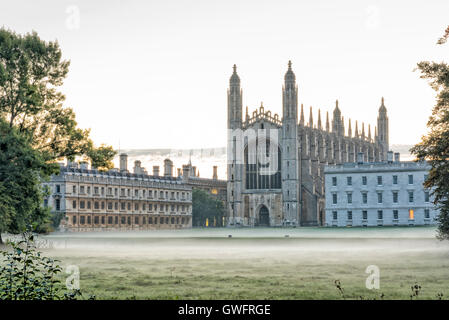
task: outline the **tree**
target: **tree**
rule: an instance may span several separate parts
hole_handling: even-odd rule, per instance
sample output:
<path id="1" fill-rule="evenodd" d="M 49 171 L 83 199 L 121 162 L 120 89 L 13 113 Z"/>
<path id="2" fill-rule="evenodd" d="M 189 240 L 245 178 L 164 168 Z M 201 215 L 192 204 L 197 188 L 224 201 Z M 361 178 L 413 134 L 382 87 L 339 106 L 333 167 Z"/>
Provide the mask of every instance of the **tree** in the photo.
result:
<path id="1" fill-rule="evenodd" d="M 42 185 L 43 179 L 47 179 L 49 175 L 58 171 L 57 164 L 49 164 L 45 162 L 41 153 L 33 149 L 27 138 L 21 135 L 16 128 L 12 128 L 4 120 L 0 118 L 0 243 L 2 242 L 1 237 L 1 233 L 6 231 L 14 233 L 24 232 L 29 225 L 33 225 L 35 231 L 44 231 L 49 221 L 49 213 L 48 209 L 42 206 L 44 191 Z"/>
<path id="2" fill-rule="evenodd" d="M 106 146 L 104 144 L 97 148 L 91 147 L 87 152 L 87 157 L 90 159 L 92 167 L 96 168 L 101 171 L 106 171 L 114 167 L 114 165 L 112 161 L 114 157 L 117 153 L 111 146 Z"/>
<path id="3" fill-rule="evenodd" d="M 88 157 L 94 166 L 107 169 L 111 167 L 111 161 L 115 154 L 111 147 L 103 146 L 96 148 L 89 136 L 90 130 L 78 129 L 73 110 L 63 106 L 65 97 L 59 90 L 68 72 L 69 61 L 63 60 L 58 41 L 47 42 L 39 38 L 36 32 L 20 35 L 0 27 L 0 120 L 2 120 L 2 129 L 6 136 L 1 136 L 8 154 L 2 154 L 0 165 L 6 171 L 2 172 L 9 180 L 0 179 L 0 231 L 18 232 L 33 211 L 36 216 L 34 221 L 42 223 L 41 227 L 45 228 L 46 220 L 41 218 L 46 216 L 41 205 L 42 195 L 35 182 L 45 180 L 49 172 L 57 173 L 58 168 L 55 164 L 56 160 L 66 158 L 72 161 L 78 156 Z M 22 160 L 18 158 L 20 154 L 28 157 Z M 13 143 L 9 145 L 8 139 Z"/>
<path id="4" fill-rule="evenodd" d="M 62 54 L 58 42 L 47 42 L 40 39 L 36 32 L 22 36 L 1 27 L 0 32 L 0 115 L 8 121 L 10 127 L 16 127 L 20 133 L 28 135 L 34 148 L 42 153 L 46 161 L 66 157 L 72 160 L 76 155 L 85 154 L 92 142 L 88 139 L 89 131 L 78 128 L 73 109 L 63 107 L 65 96 L 57 90 L 68 73 L 69 61 L 62 60 Z"/>
<path id="5" fill-rule="evenodd" d="M 216 199 L 203 190 L 197 189 L 193 189 L 192 194 L 192 226 L 205 226 L 206 222 L 206 219 L 208 219 L 210 227 L 215 219 L 216 223 L 216 226 L 222 226 L 222 222 L 224 214 L 224 207 L 222 201 Z"/>
<path id="6" fill-rule="evenodd" d="M 417 144 L 411 149 L 411 153 L 415 155 L 418 161 L 426 160 L 431 166 L 430 172 L 424 184 L 425 187 L 431 189 L 431 192 L 434 197 L 434 203 L 440 211 L 438 218 L 438 238 L 442 240 L 445 239 L 449 240 L 449 65 L 445 63 L 440 63 L 424 61 L 417 64 L 417 68 L 421 73 L 420 77 L 429 80 L 431 87 L 437 92 L 437 100 L 427 125 L 430 130 L 427 135 L 423 136 L 421 142 Z M 449 26 L 445 32 L 444 36 L 438 40 L 438 44 L 444 44 L 449 36 Z"/>

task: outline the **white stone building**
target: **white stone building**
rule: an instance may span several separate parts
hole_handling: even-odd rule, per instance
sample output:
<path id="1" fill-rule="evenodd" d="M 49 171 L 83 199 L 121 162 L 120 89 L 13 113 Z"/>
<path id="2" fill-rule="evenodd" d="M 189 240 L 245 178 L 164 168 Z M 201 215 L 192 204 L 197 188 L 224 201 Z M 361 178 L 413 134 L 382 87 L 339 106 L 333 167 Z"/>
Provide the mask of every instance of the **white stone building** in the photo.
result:
<path id="1" fill-rule="evenodd" d="M 393 159 L 393 152 L 389 151 L 387 161 L 381 162 L 363 162 L 362 156 L 358 157 L 358 161 L 353 163 L 346 163 L 326 166 L 324 171 L 325 179 L 325 226 L 389 226 L 426 225 L 435 224 L 438 212 L 432 202 L 430 191 L 422 187 L 431 166 L 424 162 L 400 162 L 399 153 L 395 154 Z"/>

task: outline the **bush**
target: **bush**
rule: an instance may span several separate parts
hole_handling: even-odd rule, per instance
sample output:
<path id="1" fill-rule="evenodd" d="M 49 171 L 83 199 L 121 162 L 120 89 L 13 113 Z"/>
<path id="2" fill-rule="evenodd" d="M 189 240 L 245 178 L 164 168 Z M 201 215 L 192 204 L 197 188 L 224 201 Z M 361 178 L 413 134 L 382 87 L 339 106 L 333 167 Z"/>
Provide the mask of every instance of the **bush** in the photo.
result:
<path id="1" fill-rule="evenodd" d="M 30 232 L 23 233 L 23 239 L 17 242 L 9 241 L 8 243 L 11 247 L 10 251 L 0 251 L 4 258 L 1 263 L 0 272 L 0 300 L 58 300 L 62 299 L 69 300 L 73 300 L 82 296 L 80 289 L 63 292 L 64 287 L 58 277 L 62 270 L 57 260 L 43 256 L 41 252 L 37 251 L 34 242 L 34 235 Z M 91 295 L 90 299 L 96 298 Z"/>

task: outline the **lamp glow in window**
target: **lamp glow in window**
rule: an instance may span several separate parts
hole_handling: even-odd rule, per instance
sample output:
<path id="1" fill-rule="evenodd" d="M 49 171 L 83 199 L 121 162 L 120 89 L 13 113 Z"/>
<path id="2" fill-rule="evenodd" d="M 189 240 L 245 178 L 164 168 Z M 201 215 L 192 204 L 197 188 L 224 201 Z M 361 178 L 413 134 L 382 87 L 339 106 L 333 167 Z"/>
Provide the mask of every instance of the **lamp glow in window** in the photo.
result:
<path id="1" fill-rule="evenodd" d="M 414 220 L 414 210 L 413 209 L 409 209 L 409 220 Z"/>

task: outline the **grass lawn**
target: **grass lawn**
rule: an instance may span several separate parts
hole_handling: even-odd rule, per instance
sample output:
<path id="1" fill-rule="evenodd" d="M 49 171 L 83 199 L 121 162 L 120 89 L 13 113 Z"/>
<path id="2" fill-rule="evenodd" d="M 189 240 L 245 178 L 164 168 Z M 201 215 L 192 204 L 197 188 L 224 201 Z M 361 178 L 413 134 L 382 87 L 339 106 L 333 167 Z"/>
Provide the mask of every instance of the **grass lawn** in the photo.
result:
<path id="1" fill-rule="evenodd" d="M 422 286 L 419 299 L 435 299 L 438 292 L 443 293 L 445 298 L 449 298 L 449 243 L 436 240 L 434 227 L 408 227 L 404 228 L 307 228 L 285 229 L 199 229 L 171 231 L 79 233 L 51 234 L 40 239 L 52 245 L 53 249 L 40 249 L 47 254 L 61 260 L 61 266 L 78 265 L 80 272 L 80 285 L 83 293 L 96 295 L 98 299 L 284 299 L 342 299 L 334 284 L 334 280 L 340 280 L 346 297 L 350 299 L 369 298 L 378 298 L 382 292 L 386 299 L 410 299 L 411 286 L 417 282 Z M 380 270 L 380 290 L 369 290 L 364 286 L 368 275 L 365 271 L 368 265 L 377 265 Z"/>

